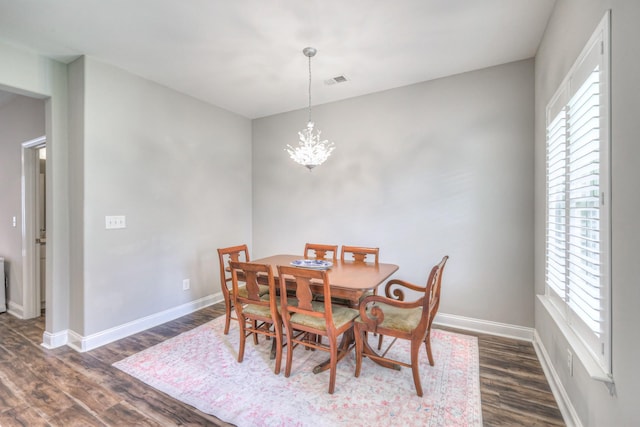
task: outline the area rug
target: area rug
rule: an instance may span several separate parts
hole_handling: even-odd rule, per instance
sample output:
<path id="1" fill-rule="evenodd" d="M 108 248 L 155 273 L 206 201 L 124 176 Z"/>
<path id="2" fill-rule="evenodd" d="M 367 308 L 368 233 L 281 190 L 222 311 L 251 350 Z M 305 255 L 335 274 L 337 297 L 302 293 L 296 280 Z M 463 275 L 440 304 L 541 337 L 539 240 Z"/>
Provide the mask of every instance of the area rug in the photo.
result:
<path id="1" fill-rule="evenodd" d="M 360 377 L 354 378 L 355 356 L 353 351 L 338 364 L 334 395 L 327 394 L 329 373 L 312 374 L 313 367 L 328 358 L 328 352 L 308 351 L 301 347 L 294 349 L 292 372 L 288 379 L 284 375 L 286 348 L 283 357 L 282 371 L 278 376 L 273 373 L 274 361 L 269 359 L 270 342 L 262 338 L 257 346 L 248 338 L 243 363 L 237 363 L 239 334 L 237 323 L 233 322 L 228 335 L 223 335 L 224 322 L 222 317 L 117 362 L 114 366 L 180 401 L 237 426 L 467 426 L 482 426 L 480 395 L 478 345 L 475 337 L 432 329 L 432 348 L 436 362 L 434 367 L 429 366 L 425 349 L 420 350 L 420 368 L 424 397 L 417 397 L 410 368 L 397 371 L 384 368 L 365 358 Z M 397 354 L 405 361 L 409 358 L 409 344 L 399 339 L 387 355 Z"/>

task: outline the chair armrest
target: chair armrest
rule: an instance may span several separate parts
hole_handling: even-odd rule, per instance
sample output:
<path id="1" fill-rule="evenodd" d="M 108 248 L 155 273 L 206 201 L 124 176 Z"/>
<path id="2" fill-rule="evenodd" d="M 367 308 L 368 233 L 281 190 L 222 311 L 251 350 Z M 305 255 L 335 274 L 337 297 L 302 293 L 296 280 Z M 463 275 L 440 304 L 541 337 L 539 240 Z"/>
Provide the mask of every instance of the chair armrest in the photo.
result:
<path id="1" fill-rule="evenodd" d="M 395 300 L 400 301 L 404 301 L 405 297 L 405 291 L 401 288 L 404 288 L 424 293 L 425 291 L 425 287 L 416 285 L 406 281 L 397 279 L 392 279 L 387 282 L 385 286 L 385 293 L 386 297 Z"/>

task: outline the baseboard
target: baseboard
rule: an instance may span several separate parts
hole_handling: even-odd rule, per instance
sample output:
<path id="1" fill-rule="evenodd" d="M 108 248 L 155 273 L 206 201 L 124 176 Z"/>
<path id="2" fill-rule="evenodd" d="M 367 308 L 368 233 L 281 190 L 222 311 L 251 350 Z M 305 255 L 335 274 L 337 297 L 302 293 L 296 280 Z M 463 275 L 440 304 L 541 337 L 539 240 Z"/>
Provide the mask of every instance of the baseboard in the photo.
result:
<path id="1" fill-rule="evenodd" d="M 67 345 L 80 352 L 88 351 L 117 340 L 159 325 L 175 319 L 216 303 L 223 299 L 220 292 L 152 315 L 87 336 L 83 336 L 75 331 L 67 330 L 52 334 L 46 331 L 43 336 L 43 347 L 52 348 Z M 517 339 L 529 341 L 533 341 L 534 330 L 530 328 L 442 313 L 438 313 L 433 324 L 460 329 Z"/>
<path id="2" fill-rule="evenodd" d="M 12 301 L 8 301 L 7 308 L 7 313 L 8 313 L 15 317 L 19 319 L 24 319 L 24 313 L 23 306 L 16 303 Z"/>
<path id="3" fill-rule="evenodd" d="M 443 313 L 438 313 L 434 320 L 434 324 L 454 328 L 500 336 L 532 342 L 534 337 L 534 328 L 525 327 L 478 319 Z"/>
<path id="4" fill-rule="evenodd" d="M 93 334 L 87 336 L 83 336 L 74 331 L 69 330 L 55 334 L 50 334 L 46 332 L 43 337 L 43 346 L 50 348 L 58 347 L 65 344 L 79 352 L 84 352 L 92 350 L 101 346 L 178 318 L 219 302 L 222 298 L 222 294 L 218 293 L 148 316 Z"/>
<path id="5" fill-rule="evenodd" d="M 67 344 L 68 340 L 68 330 L 55 333 L 44 332 L 42 346 L 48 349 L 52 349 L 63 346 L 63 345 Z"/>
<path id="6" fill-rule="evenodd" d="M 548 382 L 565 422 L 568 427 L 582 427 L 582 424 L 575 409 L 572 404 L 566 391 L 556 371 L 537 331 L 535 331 L 534 336 L 533 345 Z"/>

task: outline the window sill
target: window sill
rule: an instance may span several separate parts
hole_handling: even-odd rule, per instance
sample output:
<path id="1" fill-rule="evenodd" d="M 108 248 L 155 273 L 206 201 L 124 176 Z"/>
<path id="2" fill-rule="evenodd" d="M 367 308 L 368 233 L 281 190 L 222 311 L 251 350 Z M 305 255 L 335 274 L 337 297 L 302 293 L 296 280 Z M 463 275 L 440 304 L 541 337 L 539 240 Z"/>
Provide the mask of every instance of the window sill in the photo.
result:
<path id="1" fill-rule="evenodd" d="M 593 356 L 573 330 L 567 323 L 560 312 L 547 296 L 538 294 L 538 298 L 555 323 L 560 331 L 564 336 L 572 350 L 574 354 L 579 360 L 584 367 L 590 377 L 594 380 L 604 382 L 613 394 L 614 381 L 613 376 L 603 368 Z"/>

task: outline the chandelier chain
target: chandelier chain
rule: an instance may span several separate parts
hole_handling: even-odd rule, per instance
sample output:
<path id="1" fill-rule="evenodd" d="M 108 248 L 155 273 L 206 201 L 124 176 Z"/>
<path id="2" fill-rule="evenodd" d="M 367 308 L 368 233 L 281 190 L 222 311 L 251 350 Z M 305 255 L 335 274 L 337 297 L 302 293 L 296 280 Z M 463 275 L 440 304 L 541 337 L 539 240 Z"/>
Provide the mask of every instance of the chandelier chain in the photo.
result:
<path id="1" fill-rule="evenodd" d="M 308 91 L 309 106 L 308 109 L 308 117 L 309 115 L 308 121 L 311 122 L 311 81 L 312 77 L 311 72 L 311 56 L 309 56 L 308 59 L 309 78 Z"/>

